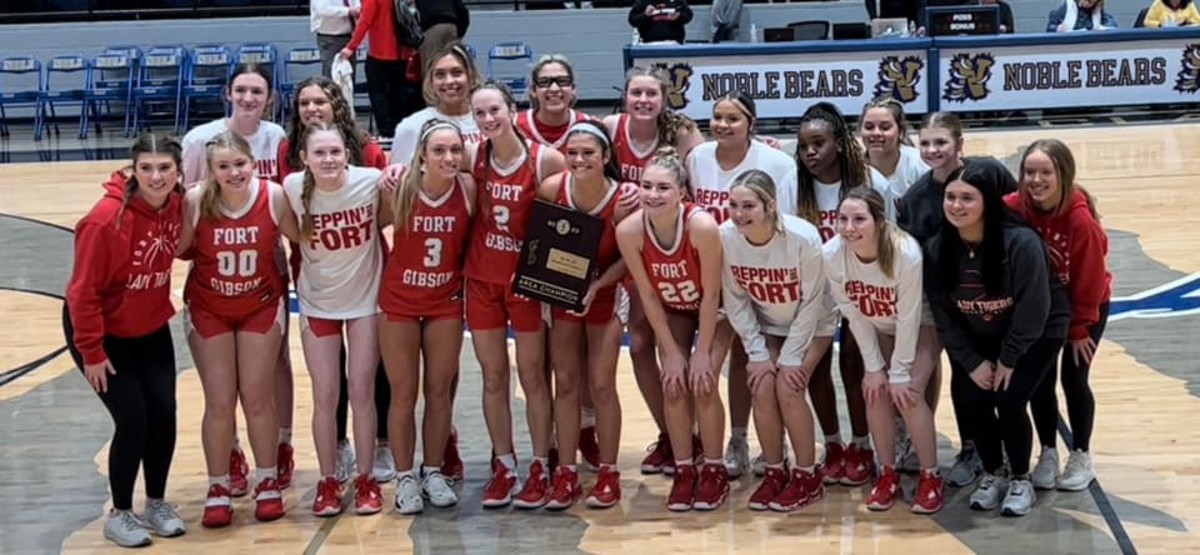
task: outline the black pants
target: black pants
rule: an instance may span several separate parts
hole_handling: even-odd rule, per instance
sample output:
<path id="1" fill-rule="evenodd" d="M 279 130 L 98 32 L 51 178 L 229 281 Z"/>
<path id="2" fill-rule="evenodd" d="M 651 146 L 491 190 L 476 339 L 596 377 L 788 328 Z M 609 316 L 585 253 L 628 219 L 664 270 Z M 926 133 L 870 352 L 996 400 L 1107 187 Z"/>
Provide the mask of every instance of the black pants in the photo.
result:
<path id="1" fill-rule="evenodd" d="M 423 105 L 419 86 L 409 83 L 406 78 L 407 60 L 385 61 L 368 56 L 365 62 L 365 70 L 371 107 L 379 135 L 388 138 L 393 136 L 397 124 L 407 116 L 421 109 Z"/>
<path id="2" fill-rule="evenodd" d="M 962 403 L 968 436 L 974 438 L 985 470 L 995 474 L 1003 465 L 1003 454 L 1007 453 L 1013 476 L 1024 476 L 1028 475 L 1033 432 L 1027 410 L 1030 399 L 1053 366 L 1064 340 L 1043 338 L 1034 343 L 1017 362 L 1007 389 L 995 392 L 982 390 L 969 376 L 970 371 L 952 359 L 952 390 L 958 390 Z M 956 412 L 960 409 L 956 402 Z"/>
<path id="3" fill-rule="evenodd" d="M 382 359 L 377 369 L 375 388 L 375 404 L 377 419 L 377 440 L 388 441 L 388 413 L 391 399 L 390 392 L 390 384 L 387 378 Z M 347 376 L 347 352 L 344 342 L 340 352 L 340 391 L 336 415 L 337 437 L 339 441 L 347 439 L 347 423 L 349 403 L 348 390 L 349 386 Z"/>
<path id="4" fill-rule="evenodd" d="M 108 456 L 108 476 L 114 509 L 130 510 L 139 467 L 143 468 L 147 498 L 163 499 L 176 441 L 176 376 L 175 355 L 169 326 L 165 325 L 151 334 L 136 338 L 105 337 L 103 341 L 104 350 L 117 374 L 107 375 L 107 392 L 97 394 L 113 419 L 115 428 Z M 74 346 L 74 331 L 65 302 L 63 312 L 63 330 L 72 358 L 82 372 L 84 365 L 81 353 Z"/>
<path id="5" fill-rule="evenodd" d="M 1095 414 L 1095 400 L 1089 384 L 1090 363 L 1076 364 L 1072 351 L 1069 347 L 1064 348 L 1061 357 L 1061 376 L 1073 441 L 1071 448 L 1089 452 Z M 1056 387 L 1058 368 L 1052 366 L 1050 372 L 1038 389 L 1031 401 L 1031 412 L 1039 440 L 1044 447 L 1056 447 L 1056 428 L 1058 420 L 1058 406 Z M 1089 337 L 1098 345 L 1106 327 L 1110 306 L 1106 303 L 1101 305 L 1099 322 L 1088 328 Z"/>

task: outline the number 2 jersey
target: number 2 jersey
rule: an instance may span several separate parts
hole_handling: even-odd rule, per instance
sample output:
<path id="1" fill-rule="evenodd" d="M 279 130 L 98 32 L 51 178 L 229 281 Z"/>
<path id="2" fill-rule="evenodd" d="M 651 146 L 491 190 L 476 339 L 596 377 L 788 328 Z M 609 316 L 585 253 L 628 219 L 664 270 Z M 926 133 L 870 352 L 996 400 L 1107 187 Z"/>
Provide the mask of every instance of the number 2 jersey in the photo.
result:
<path id="1" fill-rule="evenodd" d="M 666 309 L 675 311 L 692 312 L 699 310 L 703 289 L 701 264 L 698 251 L 691 241 L 687 229 L 687 222 L 704 208 L 688 203 L 680 207 L 675 238 L 670 248 L 665 248 L 659 244 L 648 220 L 644 220 L 644 243 L 642 251 L 642 261 L 654 291 Z"/>
<path id="2" fill-rule="evenodd" d="M 477 195 L 479 216 L 473 226 L 464 274 L 470 279 L 493 284 L 510 284 L 515 272 L 528 225 L 528 215 L 540 184 L 543 145 L 535 143 L 529 144 L 527 153 L 509 168 L 497 169 L 491 160 L 489 143 L 486 139 L 479 145 L 472 172 L 479 186 Z"/>
<path id="3" fill-rule="evenodd" d="M 418 318 L 444 315 L 462 317 L 461 303 L 463 287 L 462 264 L 470 229 L 470 207 L 464 185 L 456 178 L 450 188 L 438 198 L 430 198 L 421 191 L 408 219 L 407 233 L 398 224 L 393 232 L 394 244 L 402 247 L 393 249 L 385 267 L 379 301 L 380 307 L 386 314 Z"/>
<path id="4" fill-rule="evenodd" d="M 279 230 L 272 204 L 270 188 L 276 185 L 263 179 L 252 182 L 250 199 L 244 207 L 235 213 L 221 210 L 222 217 L 214 221 L 197 212 L 194 241 L 190 251 L 193 262 L 185 285 L 184 298 L 189 305 L 232 320 L 239 320 L 277 302 L 283 291 L 283 277 L 275 258 L 279 242 Z"/>

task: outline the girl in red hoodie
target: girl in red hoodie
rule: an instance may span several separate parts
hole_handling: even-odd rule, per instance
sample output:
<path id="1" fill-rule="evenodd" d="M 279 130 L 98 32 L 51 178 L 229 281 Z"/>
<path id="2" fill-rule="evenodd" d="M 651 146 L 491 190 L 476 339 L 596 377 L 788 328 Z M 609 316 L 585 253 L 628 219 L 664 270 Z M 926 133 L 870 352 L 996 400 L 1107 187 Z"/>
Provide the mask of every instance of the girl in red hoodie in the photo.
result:
<path id="1" fill-rule="evenodd" d="M 181 148 L 177 141 L 152 133 L 142 135 L 132 146 L 133 169 L 115 172 L 105 186 L 106 194 L 76 226 L 73 273 L 67 286 L 63 318 L 64 332 L 72 357 L 111 414 L 116 426 L 108 458 L 108 474 L 113 506 L 103 532 L 106 538 L 125 548 L 150 544 L 150 532 L 167 537 L 182 535 L 186 528 L 173 507 L 163 500 L 176 440 L 176 376 L 175 355 L 168 322 L 175 313 L 170 297 L 171 271 L 181 230 Z M 141 520 L 132 513 L 132 498 L 139 467 L 144 467 L 147 502 Z"/>
<path id="2" fill-rule="evenodd" d="M 1075 182 L 1075 162 L 1069 147 L 1056 139 L 1041 139 L 1028 146 L 1022 159 L 1019 191 L 1006 196 L 1007 204 L 1038 230 L 1048 248 L 1055 272 L 1068 289 L 1071 303 L 1071 321 L 1067 346 L 1063 351 L 1061 362 L 1062 381 L 1073 438 L 1072 450 L 1063 472 L 1059 475 L 1055 436 L 1058 414 L 1053 369 L 1031 400 L 1031 410 L 1042 448 L 1039 460 L 1030 477 L 1035 488 L 1081 491 L 1095 478 L 1088 444 L 1094 423 L 1095 403 L 1088 381 L 1089 367 L 1106 325 L 1109 309 L 1112 277 L 1107 268 L 1108 239 L 1099 223 L 1092 197 Z"/>

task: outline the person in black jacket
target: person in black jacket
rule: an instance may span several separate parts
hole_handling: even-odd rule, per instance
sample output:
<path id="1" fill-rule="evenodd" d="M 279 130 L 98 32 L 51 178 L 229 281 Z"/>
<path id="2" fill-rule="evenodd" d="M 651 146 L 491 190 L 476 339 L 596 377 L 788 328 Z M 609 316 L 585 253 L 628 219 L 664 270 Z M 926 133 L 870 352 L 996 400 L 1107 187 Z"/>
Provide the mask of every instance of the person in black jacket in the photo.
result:
<path id="1" fill-rule="evenodd" d="M 1033 393 L 1055 363 L 1067 335 L 1070 318 L 1068 294 L 1059 280 L 1051 273 L 1047 250 L 1038 234 L 1009 210 L 1003 199 L 1002 182 L 993 172 L 978 164 L 969 163 L 949 177 L 944 194 L 944 220 L 938 233 L 925 245 L 925 290 L 940 337 L 948 352 L 952 368 L 951 387 L 963 400 L 964 417 L 969 435 L 975 439 L 986 473 L 969 499 L 973 510 L 992 510 L 1000 507 L 1006 516 L 1028 515 L 1036 498 L 1029 478 L 1032 431 L 1027 409 Z M 1004 453 L 1011 468 L 1011 477 L 1004 472 Z"/>
<path id="2" fill-rule="evenodd" d="M 685 0 L 637 0 L 631 9 L 629 15 L 629 24 L 638 31 L 642 43 L 646 43 L 670 41 L 682 44 L 685 39 L 686 32 L 685 27 L 693 19 L 693 11 Z"/>
<path id="3" fill-rule="evenodd" d="M 435 54 L 452 42 L 459 41 L 464 37 L 469 27 L 470 21 L 469 11 L 462 0 L 414 0 L 419 13 L 423 38 L 420 48 L 421 63 L 423 68 L 433 58 Z"/>

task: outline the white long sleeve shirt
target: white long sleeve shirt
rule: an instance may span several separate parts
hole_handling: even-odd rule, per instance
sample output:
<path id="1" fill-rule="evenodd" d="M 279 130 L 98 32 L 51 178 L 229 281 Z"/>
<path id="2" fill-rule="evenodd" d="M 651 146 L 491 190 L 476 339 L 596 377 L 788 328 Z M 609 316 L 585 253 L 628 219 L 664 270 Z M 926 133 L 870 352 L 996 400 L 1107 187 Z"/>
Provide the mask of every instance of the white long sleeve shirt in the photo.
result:
<path id="1" fill-rule="evenodd" d="M 922 253 L 917 241 L 906 234 L 894 259 L 893 278 L 886 277 L 877 261 L 869 263 L 863 263 L 843 241 L 841 236 L 835 237 L 825 244 L 823 251 L 825 272 L 830 285 L 830 292 L 842 316 L 847 318 L 862 355 L 867 372 L 880 372 L 886 367 L 878 336 L 882 334 L 895 337 L 889 372 L 889 381 L 896 384 L 909 383 L 921 325 L 932 325 L 932 317 L 923 294 Z"/>
<path id="2" fill-rule="evenodd" d="M 719 227 L 724 254 L 723 275 L 723 299 L 726 316 L 742 340 L 750 361 L 770 361 L 765 334 L 785 337 L 778 359 L 779 365 L 800 366 L 813 337 L 832 336 L 835 324 L 832 301 L 827 301 L 820 236 L 815 226 L 798 217 L 782 214 L 783 233 L 775 235 L 766 245 L 751 244 L 730 220 Z"/>
<path id="3" fill-rule="evenodd" d="M 353 33 L 354 25 L 349 15 L 350 7 L 361 6 L 361 0 L 310 0 L 310 30 L 315 33 L 325 35 L 349 35 Z"/>

